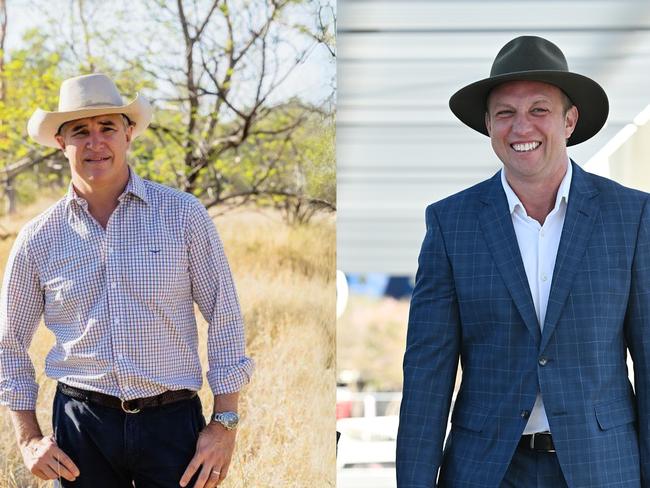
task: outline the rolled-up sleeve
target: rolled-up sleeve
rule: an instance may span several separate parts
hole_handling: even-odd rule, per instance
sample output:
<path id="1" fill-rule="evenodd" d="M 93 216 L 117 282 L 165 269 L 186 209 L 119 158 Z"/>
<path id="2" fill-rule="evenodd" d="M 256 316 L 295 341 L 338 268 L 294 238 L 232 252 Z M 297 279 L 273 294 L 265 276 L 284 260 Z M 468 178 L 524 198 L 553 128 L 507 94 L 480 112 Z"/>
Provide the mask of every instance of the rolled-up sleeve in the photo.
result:
<path id="1" fill-rule="evenodd" d="M 197 201 L 193 206 L 188 219 L 187 237 L 192 295 L 208 325 L 207 350 L 209 369 L 206 377 L 214 395 L 238 392 L 250 380 L 254 369 L 253 361 L 245 355 L 245 341 L 243 320 L 237 295 L 229 266 L 224 251 L 223 246 L 213 222 L 204 207 Z"/>
<path id="2" fill-rule="evenodd" d="M 12 410 L 34 410 L 38 392 L 38 385 L 35 380 L 34 367 L 27 352 L 43 312 L 44 303 L 43 292 L 35 265 L 29 254 L 29 228 L 25 228 L 19 234 L 14 244 L 5 269 L 2 288 L 0 295 L 0 404 L 7 406 Z"/>

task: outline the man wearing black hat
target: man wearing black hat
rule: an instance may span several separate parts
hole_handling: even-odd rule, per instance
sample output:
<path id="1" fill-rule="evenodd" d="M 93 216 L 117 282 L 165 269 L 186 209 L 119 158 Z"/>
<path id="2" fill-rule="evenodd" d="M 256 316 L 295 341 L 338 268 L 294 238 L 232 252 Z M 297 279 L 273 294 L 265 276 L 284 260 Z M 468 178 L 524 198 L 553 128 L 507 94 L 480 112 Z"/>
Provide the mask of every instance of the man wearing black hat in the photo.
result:
<path id="1" fill-rule="evenodd" d="M 568 158 L 566 146 L 584 142 L 600 130 L 608 115 L 608 99 L 602 88 L 590 78 L 570 72 L 561 49 L 545 39 L 527 35 L 508 42 L 495 57 L 490 77 L 459 90 L 450 100 L 451 111 L 464 123 L 488 137 L 504 168 L 490 179 L 426 208 L 426 229 L 411 306 L 404 364 L 404 388 L 397 448 L 397 487 L 622 487 L 650 486 L 650 375 L 644 374 L 650 362 L 650 212 L 647 195 L 586 172 Z M 462 366 L 462 380 L 452 413 L 450 434 L 442 451 L 459 358 Z M 635 365 L 635 389 L 630 385 L 626 363 L 628 349 Z"/>

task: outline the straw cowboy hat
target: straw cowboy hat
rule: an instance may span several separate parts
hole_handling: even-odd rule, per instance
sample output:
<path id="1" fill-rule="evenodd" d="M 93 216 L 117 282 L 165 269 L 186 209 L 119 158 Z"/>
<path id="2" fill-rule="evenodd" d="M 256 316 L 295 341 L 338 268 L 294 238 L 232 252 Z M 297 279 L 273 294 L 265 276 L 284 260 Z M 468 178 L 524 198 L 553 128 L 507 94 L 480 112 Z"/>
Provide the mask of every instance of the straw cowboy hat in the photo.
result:
<path id="1" fill-rule="evenodd" d="M 602 87 L 590 78 L 569 71 L 565 56 L 556 45 L 545 39 L 534 36 L 521 36 L 510 41 L 499 51 L 493 63 L 489 77 L 471 84 L 459 90 L 451 97 L 449 104 L 452 111 L 463 123 L 483 134 L 489 135 L 485 124 L 485 117 L 488 95 L 493 88 L 505 82 L 517 80 L 537 81 L 551 84 L 561 89 L 578 109 L 579 117 L 575 130 L 567 142 L 568 146 L 577 144 L 590 138 L 600 130 L 606 121 L 609 109 L 608 99 Z"/>
<path id="2" fill-rule="evenodd" d="M 134 100 L 125 105 L 113 81 L 107 76 L 103 74 L 90 74 L 67 79 L 61 85 L 60 89 L 58 111 L 52 112 L 37 109 L 29 119 L 27 128 L 29 136 L 35 141 L 46 146 L 59 148 L 55 136 L 62 124 L 73 120 L 107 114 L 125 114 L 134 125 L 132 135 L 133 139 L 141 134 L 150 123 L 153 111 L 151 105 L 142 97 L 138 94 Z"/>

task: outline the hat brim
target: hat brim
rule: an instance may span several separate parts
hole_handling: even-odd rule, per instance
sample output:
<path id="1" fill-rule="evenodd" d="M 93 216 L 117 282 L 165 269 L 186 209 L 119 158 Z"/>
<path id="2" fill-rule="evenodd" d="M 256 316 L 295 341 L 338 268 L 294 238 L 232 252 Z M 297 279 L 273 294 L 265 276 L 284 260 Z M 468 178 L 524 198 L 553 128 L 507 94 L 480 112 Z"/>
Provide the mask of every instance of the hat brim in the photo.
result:
<path id="1" fill-rule="evenodd" d="M 540 70 L 536 71 L 515 72 L 487 78 L 471 84 L 459 90 L 450 98 L 449 105 L 453 113 L 464 123 L 475 130 L 485 135 L 489 135 L 485 123 L 485 115 L 487 108 L 487 98 L 491 90 L 497 86 L 509 81 L 538 81 L 554 85 L 563 90 L 577 108 L 579 113 L 577 125 L 573 133 L 567 141 L 567 146 L 578 144 L 594 136 L 603 126 L 606 122 L 609 110 L 609 104 L 607 96 L 602 87 L 592 79 L 582 75 L 565 71 L 555 71 Z"/>
<path id="2" fill-rule="evenodd" d="M 72 111 L 50 112 L 38 109 L 33 113 L 28 122 L 27 129 L 29 136 L 37 143 L 50 147 L 59 148 L 55 135 L 62 124 L 74 120 L 101 115 L 116 114 L 125 114 L 134 124 L 132 138 L 138 137 L 147 127 L 151 121 L 153 110 L 150 104 L 138 94 L 134 100 L 127 104 L 122 106 L 107 105 L 90 107 Z"/>

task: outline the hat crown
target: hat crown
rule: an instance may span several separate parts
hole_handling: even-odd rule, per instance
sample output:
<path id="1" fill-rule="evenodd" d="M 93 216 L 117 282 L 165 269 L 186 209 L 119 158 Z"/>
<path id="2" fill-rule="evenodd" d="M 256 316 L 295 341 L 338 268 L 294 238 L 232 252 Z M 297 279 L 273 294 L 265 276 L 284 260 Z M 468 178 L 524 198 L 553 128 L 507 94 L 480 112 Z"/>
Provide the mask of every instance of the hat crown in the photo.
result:
<path id="1" fill-rule="evenodd" d="M 60 89 L 58 110 L 60 112 L 77 110 L 85 108 L 105 106 L 119 106 L 123 105 L 123 100 L 115 84 L 108 76 L 99 73 L 97 74 L 83 75 L 65 80 L 61 85 Z"/>
<path id="2" fill-rule="evenodd" d="M 521 36 L 510 41 L 500 50 L 495 59 L 490 74 L 491 77 L 513 73 L 521 72 L 542 70 L 547 71 L 563 71 L 568 72 L 568 64 L 564 55 L 560 49 L 553 43 L 540 37 L 534 36 Z"/>

